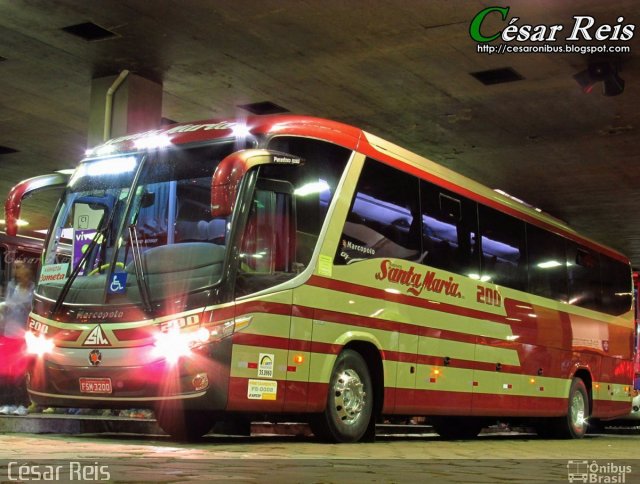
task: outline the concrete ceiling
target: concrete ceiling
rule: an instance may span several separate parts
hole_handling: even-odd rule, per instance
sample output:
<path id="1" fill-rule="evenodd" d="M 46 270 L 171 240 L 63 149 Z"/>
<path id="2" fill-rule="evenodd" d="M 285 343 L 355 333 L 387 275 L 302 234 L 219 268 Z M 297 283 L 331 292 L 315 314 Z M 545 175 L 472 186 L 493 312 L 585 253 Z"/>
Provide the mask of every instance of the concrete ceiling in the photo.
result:
<path id="1" fill-rule="evenodd" d="M 0 155 L 0 194 L 4 194 L 17 180 L 58 169 L 74 167 L 86 148 L 91 78 L 115 74 L 124 69 L 163 83 L 163 116 L 178 121 L 247 114 L 236 106 L 269 100 L 296 113 L 315 115 L 354 124 L 495 188 L 500 188 L 570 223 L 578 230 L 631 256 L 635 266 L 640 268 L 640 156 L 638 130 L 640 123 L 640 27 L 629 42 L 585 42 L 581 45 L 630 45 L 631 54 L 585 55 L 577 53 L 483 55 L 469 36 L 469 24 L 474 15 L 497 1 L 336 1 L 99 0 L 6 0 L 0 2 L 0 128 L 0 145 L 18 152 Z M 593 15 L 598 23 L 617 25 L 621 15 L 625 24 L 640 24 L 638 1 L 603 1 L 511 0 L 509 17 L 520 17 L 518 24 L 565 24 L 560 46 L 570 31 L 574 15 Z M 599 86 L 585 95 L 572 76 L 595 60 L 618 63 L 627 89 L 617 97 L 602 96 Z M 118 34 L 110 40 L 87 42 L 60 29 L 88 21 Z M 505 67 L 514 68 L 523 80 L 486 86 L 469 73 Z M 506 25 L 493 13 L 483 27 L 483 32 L 492 33 Z"/>

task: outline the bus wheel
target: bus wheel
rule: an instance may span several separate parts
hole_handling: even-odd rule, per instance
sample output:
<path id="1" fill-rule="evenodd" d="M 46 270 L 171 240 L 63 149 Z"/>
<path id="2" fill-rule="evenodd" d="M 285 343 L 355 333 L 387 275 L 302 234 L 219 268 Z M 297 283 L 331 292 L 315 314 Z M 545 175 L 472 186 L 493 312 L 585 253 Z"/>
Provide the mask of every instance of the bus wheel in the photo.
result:
<path id="1" fill-rule="evenodd" d="M 582 379 L 578 378 L 574 378 L 570 388 L 568 404 L 568 412 L 566 417 L 561 419 L 558 423 L 557 435 L 561 438 L 582 438 L 586 434 L 588 426 L 589 408 L 589 396 L 585 385 Z"/>
<path id="2" fill-rule="evenodd" d="M 571 385 L 569 393 L 567 415 L 563 417 L 549 419 L 542 422 L 542 427 L 538 429 L 538 434 L 543 437 L 548 438 L 560 438 L 564 439 L 581 438 L 587 433 L 588 428 L 589 406 L 589 396 L 585 384 L 581 378 L 574 378 Z"/>
<path id="3" fill-rule="evenodd" d="M 324 412 L 311 422 L 311 426 L 316 436 L 324 440 L 336 442 L 355 442 L 361 440 L 365 435 L 371 422 L 373 410 L 373 392 L 369 370 L 363 358 L 358 352 L 347 349 L 340 354 L 335 363 L 330 380 L 327 404 Z"/>
<path id="4" fill-rule="evenodd" d="M 183 409 L 180 405 L 162 404 L 156 408 L 155 414 L 158 425 L 168 434 L 175 439 L 183 441 L 194 441 L 199 439 L 211 430 L 215 422 L 212 412 L 204 410 Z"/>
<path id="5" fill-rule="evenodd" d="M 477 437 L 484 425 L 483 421 L 479 419 L 467 417 L 433 417 L 428 419 L 428 423 L 432 425 L 437 433 L 445 440 L 452 440 L 471 439 Z"/>

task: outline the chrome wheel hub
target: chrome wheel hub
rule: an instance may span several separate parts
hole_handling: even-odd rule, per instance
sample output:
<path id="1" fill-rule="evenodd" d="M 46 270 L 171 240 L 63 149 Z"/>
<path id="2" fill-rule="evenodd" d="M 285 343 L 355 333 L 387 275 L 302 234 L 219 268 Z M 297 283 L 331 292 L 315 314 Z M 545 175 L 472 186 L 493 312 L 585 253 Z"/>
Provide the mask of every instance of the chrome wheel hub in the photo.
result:
<path id="1" fill-rule="evenodd" d="M 334 407 L 338 416 L 342 422 L 350 425 L 355 423 L 362 413 L 365 406 L 366 396 L 363 384 L 357 372 L 351 369 L 345 369 L 337 377 L 334 387 Z"/>
<path id="2" fill-rule="evenodd" d="M 571 417 L 571 422 L 575 429 L 580 430 L 585 426 L 586 410 L 586 403 L 582 393 L 576 392 L 573 397 L 571 403 L 571 412 L 570 419 Z"/>

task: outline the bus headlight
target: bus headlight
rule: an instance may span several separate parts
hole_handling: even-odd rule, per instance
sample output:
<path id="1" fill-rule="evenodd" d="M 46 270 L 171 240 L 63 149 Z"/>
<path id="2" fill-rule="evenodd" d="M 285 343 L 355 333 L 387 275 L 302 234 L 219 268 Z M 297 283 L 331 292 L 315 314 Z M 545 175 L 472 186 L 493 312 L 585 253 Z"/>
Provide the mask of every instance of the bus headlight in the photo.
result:
<path id="1" fill-rule="evenodd" d="M 194 350 L 208 343 L 221 340 L 232 335 L 236 332 L 248 327 L 253 317 L 249 316 L 233 320 L 226 321 L 207 327 L 201 327 L 194 331 L 183 332 L 177 327 L 171 327 L 168 331 L 156 333 L 153 348 L 154 356 L 163 358 L 170 364 L 175 364 L 182 357 L 187 357 L 191 355 Z"/>
<path id="2" fill-rule="evenodd" d="M 36 335 L 30 331 L 25 332 L 26 353 L 40 357 L 47 353 L 51 353 L 55 347 L 53 340 L 47 338 L 42 334 Z"/>
<path id="3" fill-rule="evenodd" d="M 182 357 L 190 356 L 192 349 L 208 342 L 210 337 L 209 331 L 202 327 L 195 331 L 184 333 L 177 328 L 173 328 L 165 333 L 156 333 L 153 352 L 156 356 L 165 358 L 168 363 L 175 364 Z"/>

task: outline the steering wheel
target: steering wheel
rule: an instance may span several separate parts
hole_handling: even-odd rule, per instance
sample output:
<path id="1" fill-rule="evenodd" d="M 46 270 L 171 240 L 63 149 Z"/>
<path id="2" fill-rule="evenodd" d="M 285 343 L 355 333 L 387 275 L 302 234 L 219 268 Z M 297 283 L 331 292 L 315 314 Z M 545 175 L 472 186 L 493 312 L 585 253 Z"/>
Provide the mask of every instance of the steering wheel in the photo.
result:
<path id="1" fill-rule="evenodd" d="M 104 272 L 104 270 L 108 269 L 111 265 L 111 263 L 106 263 L 90 271 L 87 275 L 90 276 L 100 273 Z M 124 269 L 125 267 L 124 263 L 120 262 L 116 262 L 115 266 L 118 268 Z"/>

